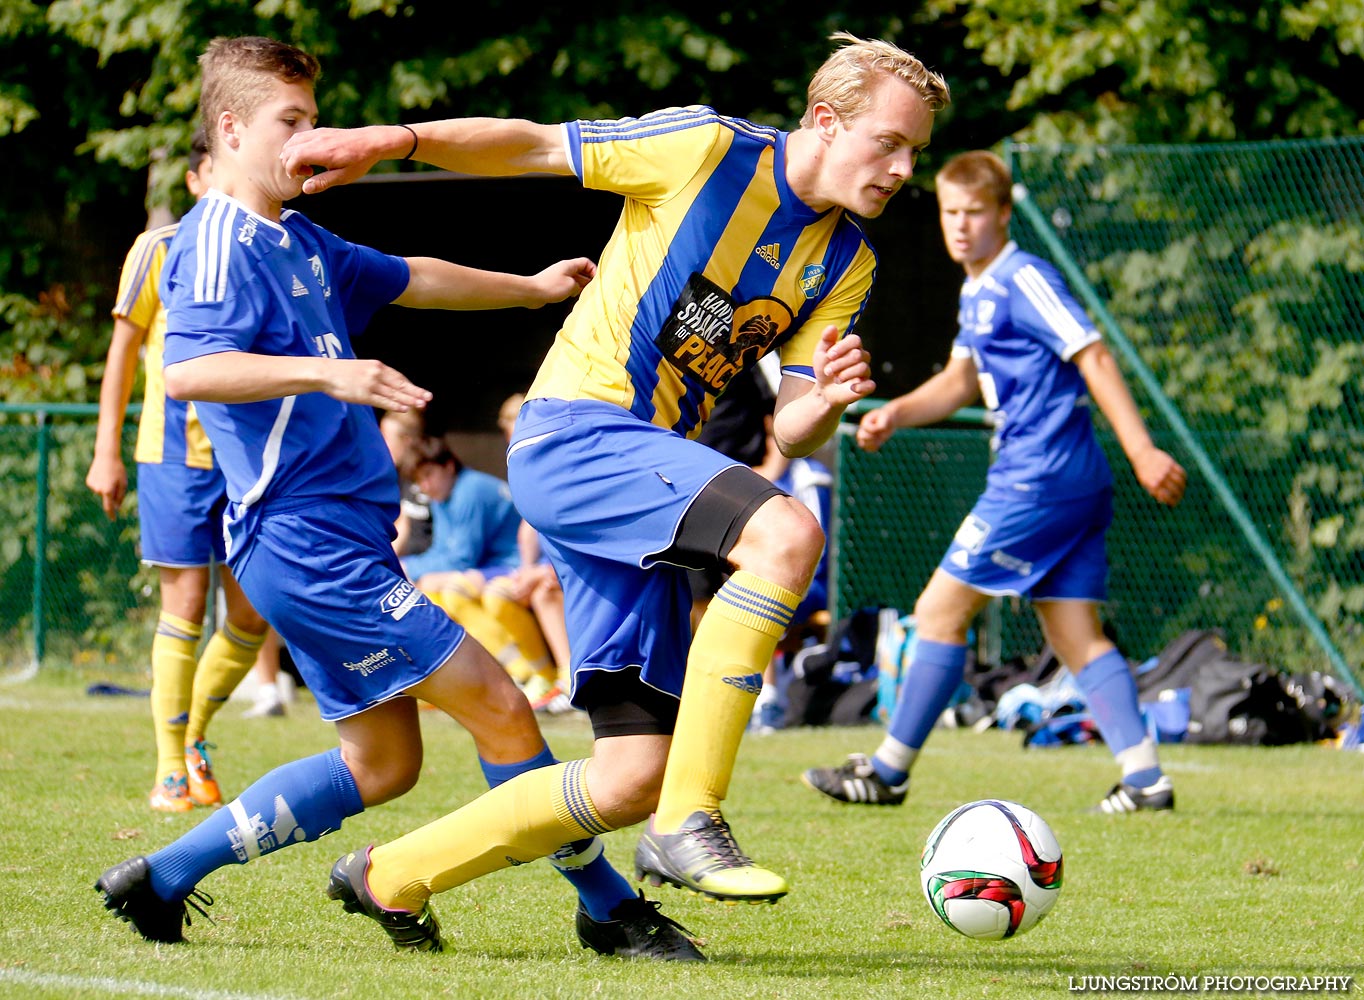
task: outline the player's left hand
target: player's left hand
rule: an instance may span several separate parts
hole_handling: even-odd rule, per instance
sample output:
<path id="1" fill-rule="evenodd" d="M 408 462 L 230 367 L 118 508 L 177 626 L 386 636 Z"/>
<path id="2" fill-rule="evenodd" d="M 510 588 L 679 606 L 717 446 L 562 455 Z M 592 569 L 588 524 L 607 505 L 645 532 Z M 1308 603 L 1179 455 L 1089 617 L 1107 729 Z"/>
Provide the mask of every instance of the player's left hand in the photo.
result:
<path id="1" fill-rule="evenodd" d="M 817 388 L 831 406 L 844 407 L 873 393 L 877 387 L 871 378 L 870 355 L 863 347 L 859 335 L 851 334 L 840 339 L 838 327 L 831 324 L 825 328 L 815 349 L 812 361 Z"/>
<path id="2" fill-rule="evenodd" d="M 1133 462 L 1134 472 L 1145 491 L 1163 505 L 1174 507 L 1182 500 L 1187 483 L 1187 474 L 1183 467 L 1170 455 L 1161 449 L 1152 447 L 1136 456 Z"/>
<path id="3" fill-rule="evenodd" d="M 541 294 L 544 303 L 553 303 L 577 296 L 595 276 L 597 269 L 594 262 L 584 257 L 561 261 L 541 271 L 533 277 L 537 289 Z"/>

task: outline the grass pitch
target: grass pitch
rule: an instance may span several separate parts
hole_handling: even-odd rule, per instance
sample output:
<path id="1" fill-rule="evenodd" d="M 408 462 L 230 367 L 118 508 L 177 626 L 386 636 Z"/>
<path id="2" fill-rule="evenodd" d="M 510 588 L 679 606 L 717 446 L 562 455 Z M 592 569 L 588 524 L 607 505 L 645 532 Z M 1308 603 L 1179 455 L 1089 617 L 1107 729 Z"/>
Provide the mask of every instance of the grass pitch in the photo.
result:
<path id="1" fill-rule="evenodd" d="M 340 833 L 212 874 L 200 887 L 215 897 L 211 923 L 196 917 L 183 945 L 154 947 L 104 910 L 92 882 L 111 863 L 163 847 L 203 815 L 164 817 L 146 809 L 154 759 L 146 698 L 86 696 L 83 678 L 52 668 L 33 681 L 0 688 L 0 998 L 162 997 L 231 1000 L 365 998 L 682 997 L 764 998 L 1043 997 L 1073 994 L 1096 977 L 1353 976 L 1363 980 L 1364 756 L 1313 746 L 1281 749 L 1168 746 L 1162 756 L 1178 790 L 1175 814 L 1108 817 L 1085 814 L 1114 780 L 1113 763 L 1102 747 L 1023 751 L 1016 733 L 935 732 L 917 767 L 910 800 L 900 808 L 842 806 L 822 800 L 798 782 L 803 767 L 836 763 L 850 750 L 872 751 L 881 736 L 877 728 L 797 730 L 746 738 L 725 810 L 742 844 L 758 861 L 783 873 L 794 887 L 776 906 L 723 907 L 666 887 L 646 893 L 705 942 L 707 966 L 681 966 L 603 959 L 577 945 L 571 889 L 544 863 L 501 872 L 434 898 L 448 944 L 444 955 L 397 954 L 373 923 L 345 912 L 323 895 L 331 863 L 347 849 L 392 838 L 467 801 L 483 788 L 469 737 L 442 714 L 422 712 L 427 749 L 423 777 L 410 795 L 349 820 Z M 1066 878 L 1059 904 L 1035 930 L 1009 942 L 970 941 L 939 923 L 920 893 L 917 866 L 924 838 L 942 815 L 964 801 L 985 797 L 1014 798 L 1039 812 L 1054 829 L 1066 855 Z M 276 764 L 335 745 L 333 732 L 305 699 L 284 719 L 241 720 L 242 705 L 230 703 L 210 727 L 218 778 L 230 796 Z M 544 723 L 549 743 L 563 759 L 588 752 L 591 730 L 576 716 Z M 609 856 L 630 876 L 636 830 L 607 837 Z"/>

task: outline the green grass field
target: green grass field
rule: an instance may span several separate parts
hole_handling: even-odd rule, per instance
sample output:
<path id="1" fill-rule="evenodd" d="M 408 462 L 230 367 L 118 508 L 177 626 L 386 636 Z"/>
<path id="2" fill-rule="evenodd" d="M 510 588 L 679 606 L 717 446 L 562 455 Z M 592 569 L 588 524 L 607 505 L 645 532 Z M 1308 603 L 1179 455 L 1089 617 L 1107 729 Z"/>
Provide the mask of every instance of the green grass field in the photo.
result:
<path id="1" fill-rule="evenodd" d="M 1046 997 L 1074 993 L 1083 976 L 1354 975 L 1364 979 L 1364 756 L 1315 746 L 1275 749 L 1175 746 L 1164 752 L 1180 801 L 1177 813 L 1114 818 L 1085 814 L 1115 777 L 1111 759 L 1101 747 L 1023 751 L 1016 733 L 937 732 L 920 760 L 910 801 L 902 808 L 847 807 L 820 800 L 798 781 L 804 766 L 838 762 L 847 751 L 874 749 L 878 729 L 785 731 L 746 739 L 725 812 L 753 857 L 788 876 L 794 890 L 776 906 L 723 907 L 668 888 L 648 892 L 705 942 L 709 965 L 679 966 L 602 959 L 576 943 L 570 888 L 544 863 L 505 871 L 435 898 L 448 946 L 444 955 L 397 954 L 379 928 L 326 899 L 323 891 L 332 861 L 347 849 L 393 837 L 468 800 L 483 787 L 469 738 L 443 715 L 422 713 L 427 747 L 423 779 L 409 796 L 351 819 L 340 833 L 212 874 L 200 887 L 215 897 L 212 923 L 196 918 L 183 945 L 153 947 L 105 911 L 91 885 L 105 866 L 164 846 L 203 814 L 167 818 L 146 810 L 154 754 L 146 699 L 89 697 L 71 674 L 53 669 L 30 683 L 0 687 L 0 998 L 160 997 L 217 1000 L 365 998 L 679 997 L 758 998 Z M 952 806 L 981 797 L 1015 798 L 1049 821 L 1066 853 L 1066 882 L 1056 908 L 1034 931 L 1011 941 L 979 943 L 940 925 L 918 888 L 918 855 L 928 831 Z M 305 699 L 284 719 L 241 720 L 241 704 L 229 704 L 212 726 L 218 777 L 230 795 L 278 763 L 332 746 L 334 734 Z M 547 737 L 561 758 L 586 753 L 590 729 L 578 717 L 546 722 Z M 609 836 L 610 856 L 629 870 L 635 831 Z"/>

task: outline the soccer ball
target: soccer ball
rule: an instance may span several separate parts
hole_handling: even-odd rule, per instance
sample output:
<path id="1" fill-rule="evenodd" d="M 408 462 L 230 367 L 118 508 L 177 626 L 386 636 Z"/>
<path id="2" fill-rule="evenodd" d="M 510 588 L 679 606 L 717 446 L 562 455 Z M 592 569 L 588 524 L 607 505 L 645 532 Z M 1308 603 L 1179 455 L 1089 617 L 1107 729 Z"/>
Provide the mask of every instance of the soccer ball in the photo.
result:
<path id="1" fill-rule="evenodd" d="M 972 938 L 999 939 L 1016 936 L 1032 928 L 1053 908 L 1064 880 L 1061 848 L 1047 823 L 1028 808 L 1007 800 L 981 800 L 959 806 L 941 820 L 930 834 L 921 857 L 921 885 L 936 915 L 952 929 Z"/>

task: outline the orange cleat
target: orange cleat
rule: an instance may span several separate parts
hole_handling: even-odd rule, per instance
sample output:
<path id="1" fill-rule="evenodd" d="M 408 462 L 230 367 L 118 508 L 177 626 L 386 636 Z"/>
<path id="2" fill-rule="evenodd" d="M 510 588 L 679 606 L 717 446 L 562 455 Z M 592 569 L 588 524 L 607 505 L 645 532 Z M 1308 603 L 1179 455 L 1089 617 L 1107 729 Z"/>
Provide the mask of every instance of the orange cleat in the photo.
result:
<path id="1" fill-rule="evenodd" d="M 213 746 L 202 739 L 184 748 L 188 782 L 188 793 L 194 804 L 205 806 L 213 806 L 220 805 L 222 801 L 221 793 L 213 773 L 207 750 Z"/>
<path id="2" fill-rule="evenodd" d="M 186 772 L 178 771 L 167 776 L 156 785 L 149 795 L 149 804 L 151 809 L 162 812 L 177 813 L 190 811 L 193 807 L 194 803 L 190 796 Z"/>

